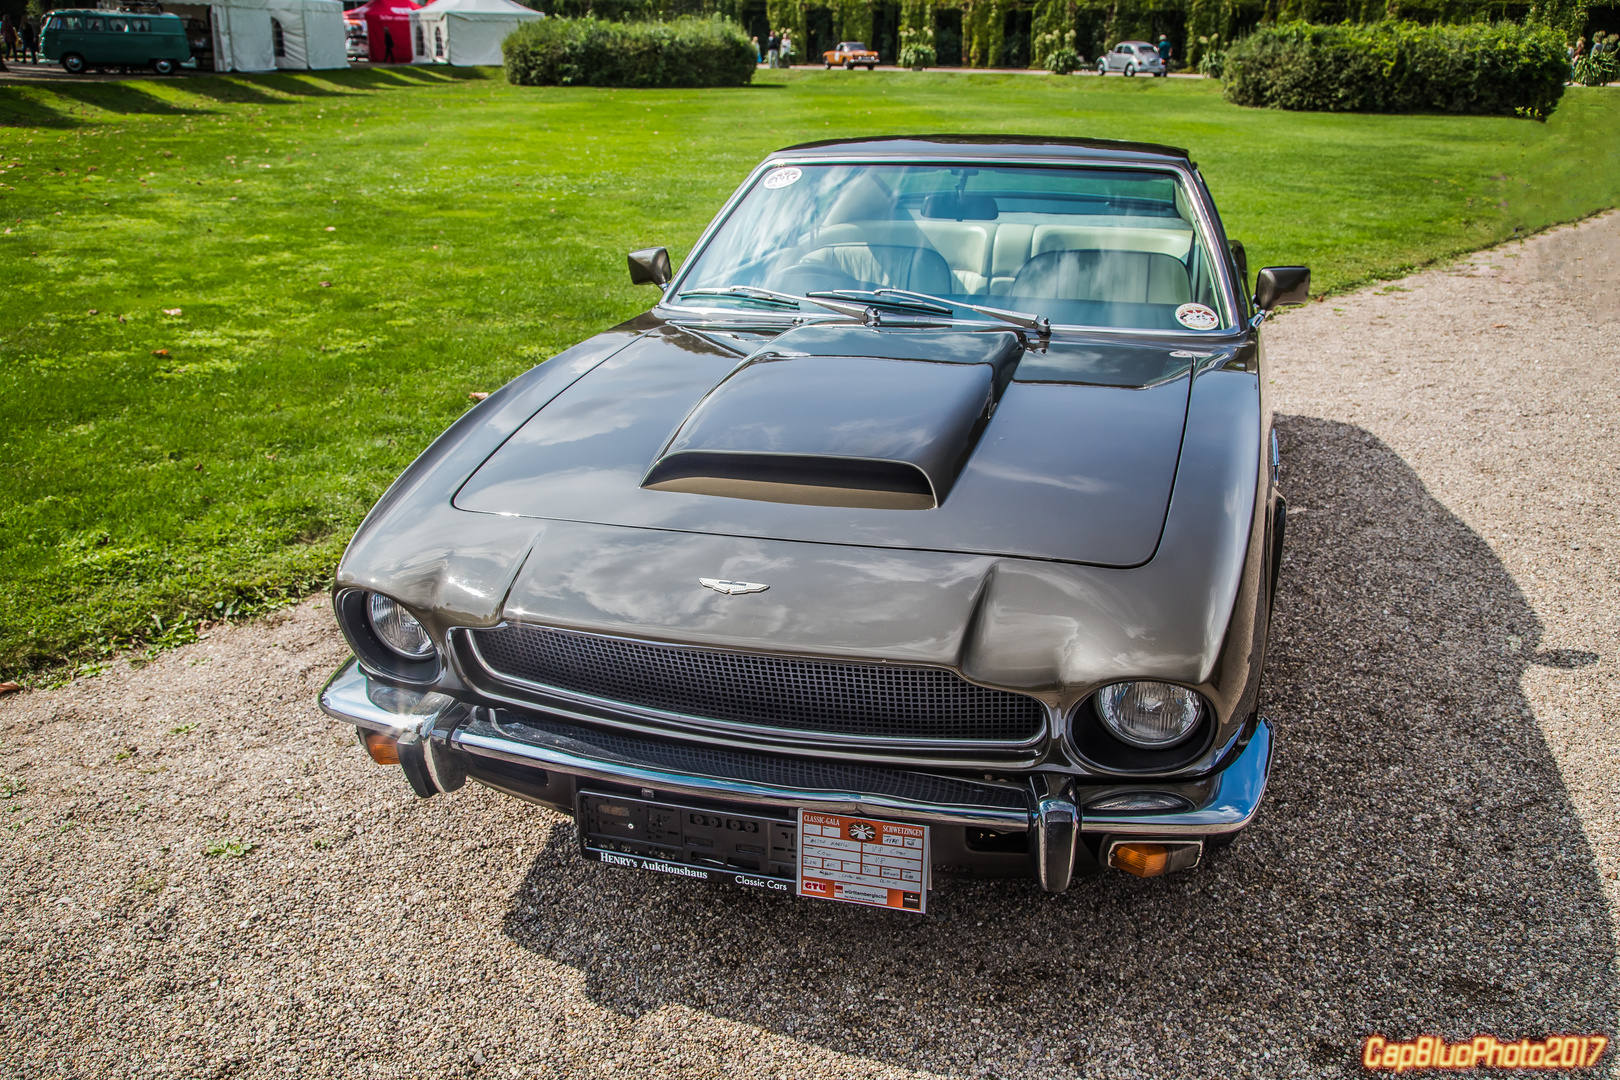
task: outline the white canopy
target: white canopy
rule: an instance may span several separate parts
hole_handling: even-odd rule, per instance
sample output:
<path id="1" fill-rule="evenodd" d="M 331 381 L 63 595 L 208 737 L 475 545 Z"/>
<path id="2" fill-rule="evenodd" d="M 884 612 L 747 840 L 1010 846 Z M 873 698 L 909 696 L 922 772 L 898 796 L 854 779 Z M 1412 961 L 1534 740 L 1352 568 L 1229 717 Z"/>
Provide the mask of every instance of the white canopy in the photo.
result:
<path id="1" fill-rule="evenodd" d="M 503 62 L 501 46 L 506 36 L 524 22 L 545 18 L 543 14 L 512 0 L 436 0 L 411 14 L 413 63 L 445 63 L 458 66 L 498 65 Z"/>
<path id="2" fill-rule="evenodd" d="M 272 25 L 275 67 L 283 69 L 321 69 L 344 68 L 348 66 L 346 54 L 346 27 L 340 0 L 268 0 Z"/>
<path id="3" fill-rule="evenodd" d="M 263 72 L 281 69 L 326 69 L 347 67 L 344 24 L 340 0 L 207 0 L 206 6 L 214 43 L 214 67 L 215 71 Z M 170 10 L 187 15 L 192 5 L 171 5 Z"/>

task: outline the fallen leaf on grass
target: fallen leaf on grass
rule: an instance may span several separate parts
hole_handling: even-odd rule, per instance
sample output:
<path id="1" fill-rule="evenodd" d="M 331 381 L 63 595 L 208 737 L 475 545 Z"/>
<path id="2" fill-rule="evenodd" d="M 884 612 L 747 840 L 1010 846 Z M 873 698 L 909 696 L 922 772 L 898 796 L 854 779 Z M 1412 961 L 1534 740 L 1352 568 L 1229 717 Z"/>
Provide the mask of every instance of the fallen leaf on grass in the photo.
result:
<path id="1" fill-rule="evenodd" d="M 194 471 L 203 471 L 203 466 L 201 463 L 197 463 L 194 467 Z"/>
<path id="2" fill-rule="evenodd" d="M 473 391 L 468 394 L 469 400 L 478 401 L 483 401 L 489 396 L 489 392 Z"/>
<path id="3" fill-rule="evenodd" d="M 88 315 L 93 316 L 98 314 L 98 309 L 88 309 Z"/>
<path id="4" fill-rule="evenodd" d="M 166 349 L 158 349 L 152 351 L 152 355 L 159 357 L 167 358 L 171 355 L 170 351 Z"/>
<path id="5" fill-rule="evenodd" d="M 320 287 L 326 288 L 327 287 L 332 287 L 333 283 L 328 281 L 320 282 Z"/>
<path id="6" fill-rule="evenodd" d="M 329 226 L 324 230 L 328 232 L 333 232 L 337 231 L 335 226 Z"/>
<path id="7" fill-rule="evenodd" d="M 21 688 L 19 684 L 13 681 L 0 682 L 0 695 L 6 694 L 19 691 Z"/>
<path id="8" fill-rule="evenodd" d="M 178 316 L 182 315 L 182 309 L 178 308 L 172 309 L 163 309 L 163 313 L 170 316 Z"/>

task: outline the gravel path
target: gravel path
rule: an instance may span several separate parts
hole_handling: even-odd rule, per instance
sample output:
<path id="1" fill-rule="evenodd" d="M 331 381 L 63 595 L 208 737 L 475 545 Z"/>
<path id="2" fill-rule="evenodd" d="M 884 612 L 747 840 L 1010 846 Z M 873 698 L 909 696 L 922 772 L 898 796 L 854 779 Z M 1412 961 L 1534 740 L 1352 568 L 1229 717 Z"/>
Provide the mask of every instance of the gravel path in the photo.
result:
<path id="1" fill-rule="evenodd" d="M 321 601 L 213 635 L 137 671 L 123 664 L 59 690 L 0 698 L 0 980 L 0 1074 L 9 1077 L 492 1077 L 1355 1076 L 1362 1035 L 1617 1033 L 1616 914 L 1620 860 L 1620 573 L 1614 465 L 1620 430 L 1620 215 L 1611 215 L 1279 319 L 1270 332 L 1271 365 L 1293 513 L 1268 696 L 1281 746 L 1270 803 L 1248 836 L 1197 871 L 1153 882 L 1112 874 L 1050 898 L 1030 884 L 941 882 L 923 919 L 688 884 L 581 862 L 566 820 L 476 788 L 417 802 L 397 772 L 372 767 L 312 699 L 344 651 Z M 254 846 L 245 856 L 205 851 L 234 841 Z"/>

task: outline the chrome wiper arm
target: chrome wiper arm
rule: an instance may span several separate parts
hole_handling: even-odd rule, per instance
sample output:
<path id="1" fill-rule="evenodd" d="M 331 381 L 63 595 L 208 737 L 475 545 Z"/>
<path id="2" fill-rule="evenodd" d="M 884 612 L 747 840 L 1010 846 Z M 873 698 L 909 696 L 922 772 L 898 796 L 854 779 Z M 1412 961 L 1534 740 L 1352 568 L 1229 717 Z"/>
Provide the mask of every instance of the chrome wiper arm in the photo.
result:
<path id="1" fill-rule="evenodd" d="M 875 290 L 833 290 L 808 293 L 809 298 L 827 297 L 851 301 L 894 310 L 912 311 L 949 317 L 954 314 L 954 308 L 945 302 L 922 298 L 922 294 L 901 294 L 901 298 L 889 300 L 888 295 L 899 294 L 898 290 L 879 289 Z"/>
<path id="2" fill-rule="evenodd" d="M 796 299 L 783 295 L 775 295 L 766 290 L 754 290 L 747 287 L 733 286 L 725 288 L 709 288 L 686 290 L 678 294 L 679 298 L 710 296 L 752 301 L 770 306 L 788 308 L 798 310 L 800 306 Z"/>
<path id="3" fill-rule="evenodd" d="M 812 296 L 802 296 L 753 286 L 734 285 L 726 287 L 683 290 L 679 295 L 680 299 L 689 296 L 729 296 L 767 302 L 797 310 L 805 302 L 845 315 L 859 318 L 864 316 L 869 305 L 861 304 L 832 302 Z"/>
<path id="4" fill-rule="evenodd" d="M 950 300 L 929 294 L 889 288 L 881 288 L 874 291 L 875 296 L 891 295 L 916 302 L 943 305 L 949 310 L 959 307 L 1026 329 L 1033 330 L 1044 336 L 1050 334 L 1050 320 L 1046 317 Z"/>

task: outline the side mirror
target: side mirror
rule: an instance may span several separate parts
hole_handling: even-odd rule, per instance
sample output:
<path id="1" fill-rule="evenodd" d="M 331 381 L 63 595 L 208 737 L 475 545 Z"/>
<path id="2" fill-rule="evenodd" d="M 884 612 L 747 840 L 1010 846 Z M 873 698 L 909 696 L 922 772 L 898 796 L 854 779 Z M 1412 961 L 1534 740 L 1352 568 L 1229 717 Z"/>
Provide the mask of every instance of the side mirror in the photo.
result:
<path id="1" fill-rule="evenodd" d="M 1308 267 L 1290 266 L 1286 267 L 1268 267 L 1260 270 L 1257 279 L 1254 301 L 1256 308 L 1263 312 L 1268 312 L 1279 306 L 1305 304 L 1309 299 L 1310 271 Z"/>
<path id="2" fill-rule="evenodd" d="M 673 277 L 671 261 L 667 250 L 664 246 L 634 251 L 628 254 L 628 266 L 632 283 L 637 285 L 650 283 L 663 288 Z"/>

